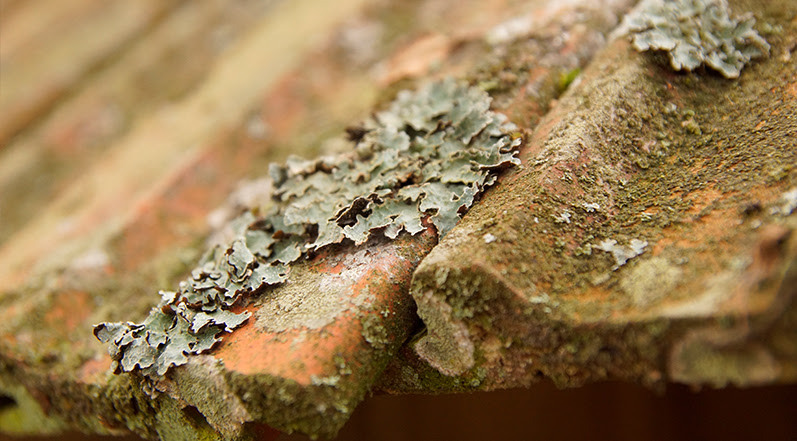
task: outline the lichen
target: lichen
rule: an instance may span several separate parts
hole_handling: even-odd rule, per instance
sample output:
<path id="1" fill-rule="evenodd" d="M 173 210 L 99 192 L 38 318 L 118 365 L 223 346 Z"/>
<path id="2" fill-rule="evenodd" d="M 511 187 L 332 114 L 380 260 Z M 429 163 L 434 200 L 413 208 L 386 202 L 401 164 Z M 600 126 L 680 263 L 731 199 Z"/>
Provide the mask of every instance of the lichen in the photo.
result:
<path id="1" fill-rule="evenodd" d="M 606 239 L 598 244 L 593 246 L 594 249 L 598 249 L 607 252 L 611 253 L 615 260 L 615 264 L 612 269 L 613 272 L 627 263 L 631 259 L 643 253 L 648 244 L 646 241 L 636 239 L 632 239 L 627 246 L 618 245 L 617 241 L 613 239 Z"/>
<path id="2" fill-rule="evenodd" d="M 448 80 L 433 83 L 416 92 L 403 91 L 385 111 L 376 114 L 360 127 L 348 129 L 355 147 L 352 153 L 306 161 L 292 156 L 285 165 L 272 165 L 269 170 L 273 183 L 273 204 L 262 214 L 257 207 L 247 211 L 231 223 L 236 229 L 233 240 L 226 246 L 216 246 L 209 251 L 188 279 L 180 283 L 177 291 L 161 291 L 161 300 L 143 323 L 101 323 L 94 328 L 96 338 L 108 343 L 116 371 L 139 371 L 151 377 L 164 375 L 170 367 L 185 364 L 189 355 L 208 351 L 221 339 L 220 335 L 242 325 L 250 317 L 250 312 L 236 313 L 230 310 L 252 295 L 287 280 L 291 263 L 325 247 L 347 241 L 360 246 L 376 233 L 394 240 L 403 230 L 413 235 L 424 230 L 423 218 L 429 218 L 441 238 L 456 224 L 462 213 L 472 205 L 476 196 L 496 181 L 496 170 L 519 163 L 517 148 L 521 141 L 509 134 L 516 128 L 502 115 L 489 111 L 490 99 L 483 91 Z"/>
<path id="3" fill-rule="evenodd" d="M 667 51 L 672 69 L 691 71 L 704 64 L 717 71 L 727 78 L 738 78 L 741 70 L 751 59 L 764 56 L 769 53 L 769 45 L 753 28 L 755 20 L 751 15 L 745 15 L 737 19 L 731 17 L 729 8 L 725 0 L 645 0 L 635 11 L 627 16 L 621 30 L 630 34 L 633 46 L 639 51 L 662 50 Z"/>
<path id="4" fill-rule="evenodd" d="M 780 198 L 781 205 L 773 207 L 769 210 L 771 214 L 779 214 L 783 216 L 787 216 L 793 213 L 797 207 L 797 186 L 783 193 Z"/>
<path id="5" fill-rule="evenodd" d="M 376 315 L 366 315 L 360 319 L 363 329 L 363 336 L 368 343 L 377 349 L 384 349 L 390 342 L 390 336 L 387 329 L 382 325 L 382 321 Z"/>

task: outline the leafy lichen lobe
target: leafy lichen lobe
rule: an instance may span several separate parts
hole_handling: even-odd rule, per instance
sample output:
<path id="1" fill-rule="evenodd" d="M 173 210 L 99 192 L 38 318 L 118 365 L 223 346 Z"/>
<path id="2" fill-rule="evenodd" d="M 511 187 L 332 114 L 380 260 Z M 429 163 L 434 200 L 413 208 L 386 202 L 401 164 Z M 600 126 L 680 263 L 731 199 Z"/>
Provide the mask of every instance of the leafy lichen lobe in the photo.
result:
<path id="1" fill-rule="evenodd" d="M 519 164 L 517 148 L 521 141 L 509 134 L 516 129 L 503 115 L 490 111 L 490 98 L 481 90 L 448 79 L 430 84 L 415 92 L 403 91 L 387 109 L 374 115 L 353 132 L 354 151 L 344 155 L 308 160 L 292 157 L 283 165 L 272 165 L 269 171 L 274 184 L 273 203 L 267 212 L 256 216 L 251 209 L 232 222 L 237 228 L 234 239 L 225 247 L 215 247 L 209 251 L 188 279 L 180 283 L 177 291 L 161 291 L 161 300 L 143 323 L 101 323 L 93 330 L 98 339 L 108 344 L 117 371 L 139 371 L 148 376 L 162 376 L 170 367 L 185 364 L 189 355 L 209 351 L 220 339 L 220 335 L 242 325 L 250 316 L 250 312 L 234 313 L 231 308 L 252 294 L 282 283 L 288 278 L 291 262 L 325 247 L 346 241 L 361 245 L 376 233 L 394 239 L 403 231 L 413 235 L 425 230 L 422 219 L 428 216 L 441 238 L 450 230 L 483 190 L 495 182 L 497 169 Z"/>
<path id="2" fill-rule="evenodd" d="M 740 74 L 741 70 L 751 59 L 767 55 L 771 46 L 752 28 L 756 20 L 747 14 L 739 19 L 732 18 L 726 0 L 645 0 L 635 12 L 628 15 L 622 28 L 630 33 L 633 46 L 639 51 L 656 50 L 667 51 L 672 69 L 692 71 L 704 64 L 717 71 L 727 78 L 737 78 Z"/>

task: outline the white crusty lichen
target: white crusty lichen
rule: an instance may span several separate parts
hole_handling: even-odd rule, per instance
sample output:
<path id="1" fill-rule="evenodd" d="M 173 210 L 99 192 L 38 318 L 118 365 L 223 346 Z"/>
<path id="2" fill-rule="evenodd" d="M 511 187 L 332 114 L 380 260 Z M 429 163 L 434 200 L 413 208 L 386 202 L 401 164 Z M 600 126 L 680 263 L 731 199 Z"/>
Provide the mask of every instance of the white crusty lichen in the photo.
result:
<path id="1" fill-rule="evenodd" d="M 748 14 L 738 18 L 731 18 L 726 0 L 643 0 L 634 11 L 625 17 L 618 33 L 630 35 L 633 46 L 639 51 L 662 50 L 667 52 L 673 69 L 692 71 L 704 64 L 717 71 L 727 78 L 738 78 L 741 70 L 751 59 L 768 55 L 770 45 L 752 28 L 756 20 Z"/>
<path id="2" fill-rule="evenodd" d="M 781 195 L 780 200 L 781 204 L 770 209 L 770 214 L 779 214 L 785 216 L 792 214 L 797 208 L 797 186 L 785 192 Z"/>
<path id="3" fill-rule="evenodd" d="M 93 330 L 98 339 L 107 343 L 115 364 L 114 371 L 139 371 L 150 377 L 164 375 L 170 367 L 185 364 L 189 355 L 202 353 L 212 348 L 223 332 L 230 332 L 249 318 L 250 312 L 234 313 L 231 308 L 253 293 L 285 282 L 293 262 L 321 248 L 347 241 L 360 245 L 376 234 L 394 239 L 403 231 L 413 235 L 425 230 L 423 219 L 428 217 L 441 238 L 450 230 L 483 190 L 494 183 L 498 169 L 519 164 L 517 149 L 521 140 L 510 133 L 517 129 L 502 115 L 490 111 L 490 97 L 482 91 L 450 79 L 433 83 L 416 92 L 402 91 L 387 110 L 376 114 L 360 127 L 348 129 L 355 144 L 353 153 L 310 160 L 290 157 L 285 165 L 271 165 L 270 173 L 274 188 L 271 207 L 263 214 L 256 209 L 248 210 L 230 223 L 234 238 L 227 245 L 212 248 L 187 280 L 180 283 L 177 291 L 161 291 L 161 300 L 143 323 L 101 323 Z"/>
<path id="4" fill-rule="evenodd" d="M 632 239 L 627 246 L 619 245 L 617 241 L 613 239 L 606 239 L 592 247 L 595 249 L 601 250 L 612 254 L 615 260 L 615 264 L 612 269 L 613 272 L 626 264 L 629 260 L 642 254 L 648 245 L 647 241 L 645 241 L 638 239 Z"/>

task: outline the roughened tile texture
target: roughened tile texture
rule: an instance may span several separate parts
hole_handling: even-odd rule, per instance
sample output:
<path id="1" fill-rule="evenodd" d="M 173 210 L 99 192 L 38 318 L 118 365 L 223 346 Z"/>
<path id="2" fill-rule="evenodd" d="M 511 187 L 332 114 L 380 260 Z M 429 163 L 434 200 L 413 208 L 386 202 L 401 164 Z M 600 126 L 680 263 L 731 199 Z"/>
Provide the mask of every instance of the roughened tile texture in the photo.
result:
<path id="1" fill-rule="evenodd" d="M 718 386 L 792 382 L 797 378 L 795 340 L 797 161 L 795 144 L 797 11 L 792 1 L 729 1 L 735 14 L 753 13 L 756 29 L 770 45 L 770 57 L 753 59 L 734 81 L 701 67 L 689 73 L 673 73 L 665 53 L 635 51 L 629 39 L 610 36 L 634 2 L 625 0 L 500 2 L 432 0 L 367 3 L 362 1 L 46 2 L 2 0 L 0 8 L 0 334 L 0 431 L 51 434 L 66 430 L 119 434 L 134 432 L 150 439 L 274 439 L 280 430 L 332 436 L 370 392 L 444 392 L 525 386 L 546 377 L 565 387 L 603 379 L 633 381 L 656 387 L 668 382 Z M 250 317 L 209 351 L 148 380 L 135 373 L 113 374 L 107 349 L 90 331 L 98 322 L 143 321 L 158 301 L 157 290 L 177 289 L 212 244 L 229 241 L 229 221 L 247 209 L 256 214 L 270 202 L 268 166 L 294 153 L 309 159 L 353 150 L 353 144 L 369 115 L 385 110 L 402 90 L 415 90 L 449 75 L 490 95 L 492 108 L 517 126 L 521 165 L 505 172 L 446 236 L 439 239 L 440 211 L 391 241 L 376 235 L 325 247 L 300 259 L 284 284 L 246 296 L 230 310 Z"/>
<path id="2" fill-rule="evenodd" d="M 427 363 L 445 375 L 442 388 L 483 389 L 524 386 L 546 376 L 567 387 L 602 379 L 625 379 L 652 385 L 669 381 L 720 386 L 795 381 L 795 345 L 785 335 L 794 333 L 797 243 L 793 202 L 797 186 L 794 57 L 782 55 L 751 64 L 736 83 L 711 74 L 675 75 L 655 56 L 634 53 L 625 38 L 612 41 L 583 72 L 578 81 L 540 122 L 521 154 L 524 167 L 504 178 L 424 260 L 414 276 L 412 293 L 428 332 L 414 343 L 405 363 L 417 366 L 385 377 L 390 390 L 423 390 Z M 794 7 L 767 3 L 752 10 L 770 25 L 783 27 L 783 33 L 770 35 L 774 54 L 783 54 L 794 40 Z"/>

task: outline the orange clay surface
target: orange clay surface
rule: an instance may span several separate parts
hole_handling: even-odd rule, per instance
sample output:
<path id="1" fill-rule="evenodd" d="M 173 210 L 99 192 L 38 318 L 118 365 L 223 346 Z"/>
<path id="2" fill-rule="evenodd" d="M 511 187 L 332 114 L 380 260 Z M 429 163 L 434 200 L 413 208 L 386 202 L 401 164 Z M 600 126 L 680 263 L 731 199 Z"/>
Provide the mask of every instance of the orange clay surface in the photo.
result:
<path id="1" fill-rule="evenodd" d="M 257 315 L 259 307 L 257 303 L 241 308 L 252 312 L 252 318 L 243 326 L 224 338 L 223 342 L 210 354 L 224 362 L 226 369 L 245 374 L 263 373 L 292 379 L 301 384 L 309 384 L 312 378 L 335 374 L 336 368 L 333 356 L 338 355 L 344 360 L 356 360 L 355 354 L 369 352 L 368 343 L 363 336 L 363 318 L 369 315 L 375 318 L 388 330 L 395 328 L 393 323 L 405 320 L 412 303 L 406 292 L 406 285 L 420 257 L 427 252 L 435 235 L 431 228 L 421 235 L 427 240 L 407 240 L 419 238 L 405 238 L 392 243 L 376 245 L 377 250 L 370 254 L 365 269 L 348 267 L 344 262 L 321 253 L 309 263 L 312 274 L 334 279 L 327 283 L 344 293 L 348 305 L 331 322 L 319 329 L 296 327 L 276 332 L 271 332 L 258 325 L 257 320 L 269 320 Z M 392 332 L 388 331 L 386 335 L 391 341 L 398 337 Z M 364 304 L 354 299 L 367 298 Z"/>

